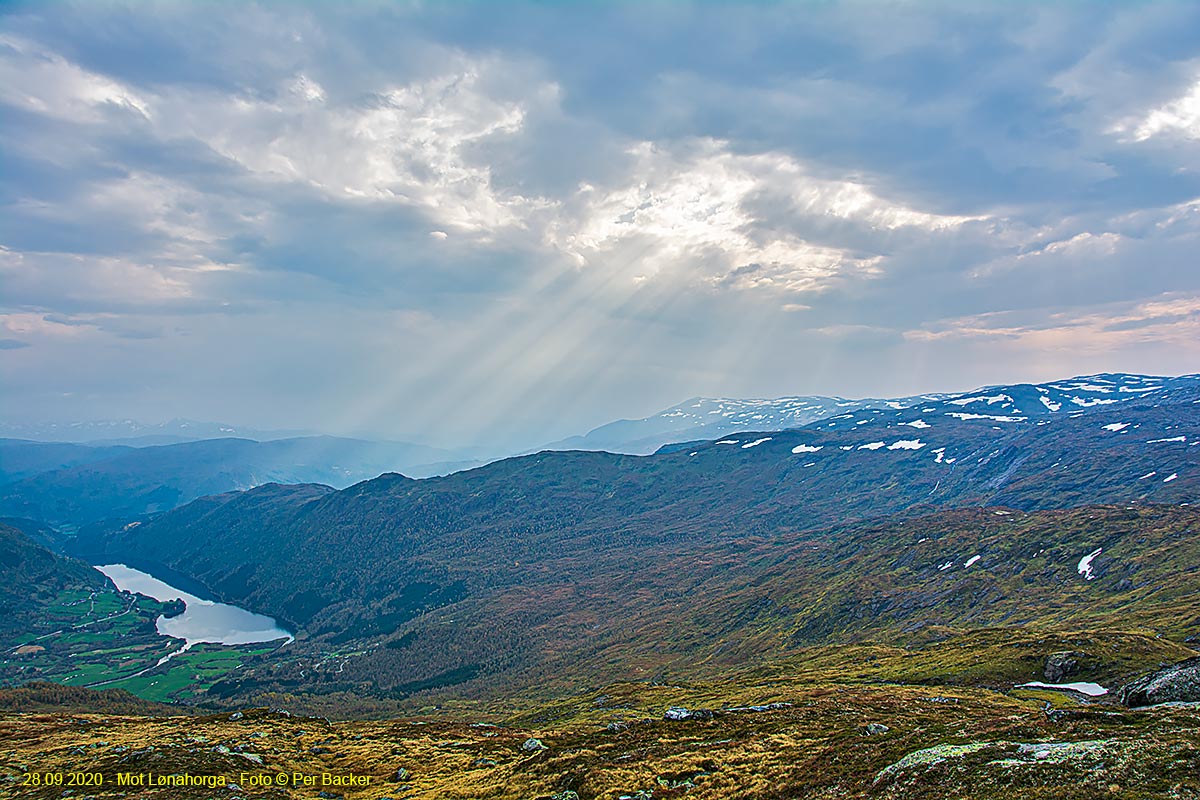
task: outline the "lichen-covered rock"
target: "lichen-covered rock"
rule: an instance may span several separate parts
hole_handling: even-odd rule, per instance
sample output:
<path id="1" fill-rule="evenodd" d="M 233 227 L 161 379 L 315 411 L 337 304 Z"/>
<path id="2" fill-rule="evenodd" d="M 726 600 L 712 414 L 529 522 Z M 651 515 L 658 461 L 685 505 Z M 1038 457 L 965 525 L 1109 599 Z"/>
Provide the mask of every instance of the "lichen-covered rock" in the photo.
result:
<path id="1" fill-rule="evenodd" d="M 1118 689 L 1118 698 L 1121 703 L 1130 707 L 1140 707 L 1169 702 L 1200 702 L 1200 657 L 1195 657 L 1134 680 Z"/>
<path id="2" fill-rule="evenodd" d="M 1044 667 L 1043 674 L 1046 681 L 1057 684 L 1066 678 L 1076 675 L 1079 671 L 1081 660 L 1085 658 L 1087 654 L 1067 651 L 1053 653 L 1047 656 Z"/>

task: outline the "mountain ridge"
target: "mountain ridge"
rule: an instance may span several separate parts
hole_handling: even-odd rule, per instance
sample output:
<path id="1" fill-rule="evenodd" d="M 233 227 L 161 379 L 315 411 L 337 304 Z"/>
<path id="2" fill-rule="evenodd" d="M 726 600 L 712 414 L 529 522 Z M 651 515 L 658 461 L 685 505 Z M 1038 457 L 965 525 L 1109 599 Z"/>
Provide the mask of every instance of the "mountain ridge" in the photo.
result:
<path id="1" fill-rule="evenodd" d="M 586 434 L 556 441 L 542 449 L 579 449 L 648 454 L 667 444 L 718 438 L 735 432 L 786 430 L 808 426 L 823 419 L 859 412 L 884 412 L 942 404 L 962 404 L 961 413 L 972 413 L 973 403 L 982 402 L 999 416 L 1014 413 L 1039 416 L 1123 403 L 1156 393 L 1160 396 L 1190 391 L 1194 397 L 1200 397 L 1200 374 L 1158 376 L 1123 373 L 1100 373 L 1041 383 L 993 384 L 962 392 L 927 393 L 893 398 L 848 399 L 836 396 L 800 395 L 775 398 L 691 398 L 650 416 L 634 420 L 619 420 L 594 428 Z M 998 393 L 1007 397 L 998 404 L 986 402 Z M 1015 394 L 1027 401 L 1021 409 L 1009 394 Z"/>
<path id="2" fill-rule="evenodd" d="M 720 604 L 734 591 L 728 566 L 786 542 L 787 563 L 801 564 L 847 536 L 878 554 L 887 553 L 887 541 L 917 517 L 931 528 L 970 511 L 959 533 L 1012 516 L 1066 513 L 1081 536 L 1041 590 L 1048 599 L 1065 579 L 1112 591 L 1125 578 L 1108 560 L 1121 540 L 1093 541 L 1083 529 L 1117 530 L 1125 504 L 1152 511 L 1191 502 L 1200 484 L 1200 403 L 1176 396 L 1120 405 L 1099 404 L 1042 418 L 963 413 L 949 399 L 913 409 L 863 409 L 794 430 L 741 433 L 651 457 L 588 451 L 543 451 L 443 477 L 418 480 L 392 473 L 339 490 L 271 487 L 206 499 L 127 530 L 105 532 L 95 541 L 108 557 L 137 556 L 183 570 L 222 597 L 303 628 L 295 652 L 321 653 L 352 645 L 365 654 L 344 664 L 344 676 L 398 697 L 443 689 L 488 692 L 522 674 L 550 680 L 559 654 L 621 669 L 642 640 L 660 641 L 666 633 L 646 634 L 655 614 L 670 620 L 699 609 L 694 572 L 721 589 Z M 871 619 L 895 607 L 930 615 L 922 590 L 890 600 L 854 595 L 803 623 L 793 603 L 785 616 L 798 646 L 813 646 L 849 635 L 862 608 Z M 955 552 L 925 564 L 919 581 L 949 580 L 963 570 L 969 592 L 944 596 L 960 614 L 989 597 L 967 572 L 993 568 L 986 553 Z M 705 623 L 679 627 L 685 663 L 706 648 L 702 633 L 753 620 L 722 608 Z M 317 680 L 282 664 L 219 690 L 235 694 Z M 620 620 L 636 620 L 630 636 L 588 651 L 589 626 L 607 631 Z M 836 597 L 837 570 L 813 584 L 816 596 Z M 1095 548 L 1093 582 L 1073 568 Z M 845 572 L 872 587 L 865 564 Z M 928 624 L 931 631 L 971 619 L 962 616 Z M 781 587 L 789 578 L 767 571 L 760 578 Z M 642 599 L 630 607 L 612 599 L 625 592 Z M 876 633 L 914 635 L 888 623 Z M 1153 625 L 1169 625 L 1154 603 Z M 998 506 L 991 518 L 969 509 Z M 1020 593 L 1009 588 L 1006 602 L 1020 603 Z"/>

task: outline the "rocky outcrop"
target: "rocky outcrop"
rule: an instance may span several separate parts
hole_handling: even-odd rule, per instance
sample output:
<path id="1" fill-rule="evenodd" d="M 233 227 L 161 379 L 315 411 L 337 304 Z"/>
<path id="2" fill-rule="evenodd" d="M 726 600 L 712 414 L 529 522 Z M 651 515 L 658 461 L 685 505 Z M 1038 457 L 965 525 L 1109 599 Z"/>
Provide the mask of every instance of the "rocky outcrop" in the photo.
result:
<path id="1" fill-rule="evenodd" d="M 1088 655 L 1084 653 L 1067 651 L 1053 653 L 1047 656 L 1044 667 L 1043 674 L 1046 681 L 1053 683 L 1058 683 L 1069 677 L 1076 675 L 1080 669 L 1080 662 Z"/>
<path id="2" fill-rule="evenodd" d="M 704 720 L 711 720 L 714 716 L 714 711 L 707 709 L 700 709 L 692 710 L 682 707 L 671 707 L 663 714 L 663 719 L 669 721 Z"/>
<path id="3" fill-rule="evenodd" d="M 1118 698 L 1121 703 L 1129 707 L 1140 707 L 1169 702 L 1200 702 L 1200 657 L 1192 658 L 1137 679 L 1121 687 L 1118 691 Z"/>

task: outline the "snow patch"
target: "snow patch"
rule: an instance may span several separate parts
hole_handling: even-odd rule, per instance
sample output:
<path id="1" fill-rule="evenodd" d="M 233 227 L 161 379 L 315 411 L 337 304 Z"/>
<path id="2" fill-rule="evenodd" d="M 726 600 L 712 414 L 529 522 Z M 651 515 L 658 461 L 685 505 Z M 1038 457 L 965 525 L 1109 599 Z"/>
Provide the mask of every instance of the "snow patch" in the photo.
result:
<path id="1" fill-rule="evenodd" d="M 1089 581 L 1096 577 L 1092 571 L 1092 561 L 1102 552 L 1102 548 L 1098 548 L 1091 553 L 1081 558 L 1078 563 L 1077 568 L 1078 573 L 1082 575 Z"/>
<path id="2" fill-rule="evenodd" d="M 981 556 L 979 555 L 975 555 L 967 560 L 963 565 L 965 569 L 965 567 L 969 567 L 976 563 L 976 562 L 980 560 Z"/>
<path id="3" fill-rule="evenodd" d="M 953 405 L 965 406 L 970 403 L 984 401 L 989 405 L 997 403 L 1013 402 L 1011 397 L 1005 394 L 998 394 L 991 396 L 979 396 L 969 397 L 947 401 Z"/>
<path id="4" fill-rule="evenodd" d="M 861 445 L 856 449 L 863 450 L 877 450 L 885 446 L 885 442 L 879 441 L 881 442 L 874 442 L 866 444 Z"/>
<path id="5" fill-rule="evenodd" d="M 932 427 L 929 423 L 927 423 L 922 419 L 918 419 L 911 422 L 905 422 L 900 424 L 920 429 L 926 429 Z"/>
<path id="6" fill-rule="evenodd" d="M 764 437 L 742 445 L 742 449 L 748 449 L 759 445 L 768 441 L 772 441 L 772 437 Z"/>
<path id="7" fill-rule="evenodd" d="M 907 440 L 899 440 L 888 446 L 888 450 L 919 450 L 926 446 L 926 443 L 921 442 L 919 439 L 909 439 Z"/>
<path id="8" fill-rule="evenodd" d="M 1129 427 L 1129 423 L 1114 423 L 1102 426 L 1103 429 L 1114 432 L 1118 432 L 1128 427 Z"/>
<path id="9" fill-rule="evenodd" d="M 792 448 L 791 452 L 794 454 L 818 452 L 824 447 L 822 446 L 815 446 L 802 444 Z"/>
<path id="10" fill-rule="evenodd" d="M 1164 483 L 1170 482 L 1174 480 L 1178 477 L 1177 473 L 1173 473 L 1163 480 L 1163 484 Z"/>
<path id="11" fill-rule="evenodd" d="M 1054 684 L 1039 682 L 1031 682 L 1018 685 L 1016 688 L 1036 688 L 1075 691 L 1091 697 L 1098 697 L 1108 694 L 1108 690 L 1098 684 L 1087 682 L 1079 682 L 1060 684 Z"/>
<path id="12" fill-rule="evenodd" d="M 1105 399 L 1099 398 L 1091 399 L 1087 399 L 1076 397 L 1070 397 L 1072 403 L 1081 407 L 1090 407 L 1098 405 L 1106 405 L 1121 402 L 1119 399 Z"/>

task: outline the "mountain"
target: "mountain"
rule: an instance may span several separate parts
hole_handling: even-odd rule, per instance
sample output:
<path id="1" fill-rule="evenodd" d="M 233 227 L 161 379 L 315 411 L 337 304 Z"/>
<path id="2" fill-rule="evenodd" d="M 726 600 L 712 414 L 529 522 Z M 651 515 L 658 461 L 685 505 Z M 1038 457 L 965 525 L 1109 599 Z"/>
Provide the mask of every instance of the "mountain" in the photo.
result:
<path id="1" fill-rule="evenodd" d="M 11 438 L 50 442 L 87 443 L 140 446 L 168 444 L 216 438 L 244 438 L 262 441 L 309 436 L 312 432 L 297 430 L 259 430 L 244 426 L 180 419 L 151 424 L 126 419 L 113 420 L 31 423 L 0 423 L 0 436 Z"/>
<path id="2" fill-rule="evenodd" d="M 78 466 L 105 460 L 130 452 L 133 448 L 125 446 L 91 446 L 67 443 L 48 443 L 25 440 L 0 439 L 0 486 L 44 472 Z"/>
<path id="3" fill-rule="evenodd" d="M 582 436 L 571 437 L 545 446 L 553 450 L 598 450 L 647 455 L 665 444 L 719 438 L 741 431 L 770 431 L 800 428 L 820 420 L 853 414 L 855 422 L 865 414 L 880 413 L 908 408 L 945 407 L 947 412 L 971 415 L 1045 417 L 1147 399 L 1174 403 L 1183 397 L 1199 398 L 1200 376 L 1165 377 L 1122 374 L 1100 374 L 1041 384 L 990 385 L 970 392 L 930 394 L 894 398 L 853 400 L 838 397 L 806 396 L 764 399 L 693 398 L 641 420 L 621 420 L 604 425 Z"/>
<path id="4" fill-rule="evenodd" d="M 570 437 L 547 445 L 547 450 L 598 450 L 634 454 L 650 454 L 664 444 L 686 440 L 714 439 L 739 430 L 781 430 L 801 427 L 815 421 L 850 411 L 867 408 L 895 408 L 907 406 L 913 400 L 848 400 L 840 397 L 798 396 L 770 399 L 692 398 L 649 417 L 637 420 L 620 420 L 605 424 L 581 436 Z"/>
<path id="5" fill-rule="evenodd" d="M 107 532 L 98 543 L 105 556 L 161 563 L 201 581 L 218 596 L 304 628 L 289 660 L 277 658 L 268 672 L 251 670 L 223 690 L 237 695 L 257 688 L 361 689 L 393 698 L 449 686 L 469 694 L 571 679 L 583 663 L 592 681 L 747 658 L 794 647 L 885 637 L 923 641 L 978 626 L 1124 623 L 1184 638 L 1200 627 L 1200 609 L 1179 605 L 1195 593 L 1191 529 L 1200 521 L 1188 507 L 1200 488 L 1200 411 L 1189 382 L 1105 380 L 1101 390 L 1068 384 L 930 399 L 912 409 L 862 409 L 796 430 L 743 433 L 643 457 L 593 452 L 545 452 L 425 481 L 390 474 L 343 489 L 271 486 L 201 500 L 135 527 Z M 303 668 L 308 659 L 352 647 L 360 655 L 344 660 L 336 676 Z"/>
<path id="6" fill-rule="evenodd" d="M 419 475 L 438 474 L 450 453 L 418 445 L 320 437 L 263 441 L 227 438 L 141 448 L 119 448 L 4 441 L 0 451 L 4 470 L 13 476 L 28 475 L 0 487 L 0 516 L 21 517 L 70 528 L 110 518 L 127 521 L 176 507 L 199 497 L 276 482 L 287 483 L 323 482 L 340 488 L 397 469 Z M 41 465 L 52 468 L 30 474 Z"/>

